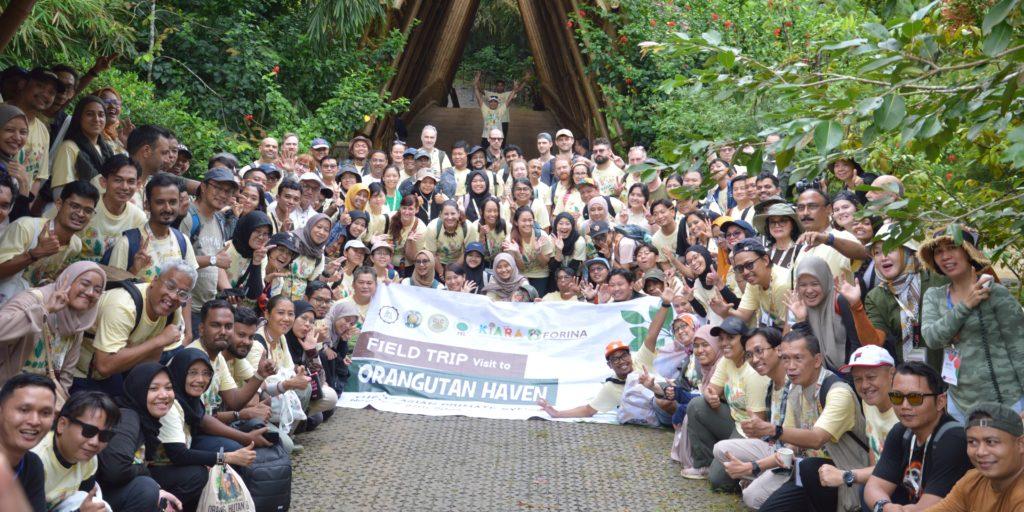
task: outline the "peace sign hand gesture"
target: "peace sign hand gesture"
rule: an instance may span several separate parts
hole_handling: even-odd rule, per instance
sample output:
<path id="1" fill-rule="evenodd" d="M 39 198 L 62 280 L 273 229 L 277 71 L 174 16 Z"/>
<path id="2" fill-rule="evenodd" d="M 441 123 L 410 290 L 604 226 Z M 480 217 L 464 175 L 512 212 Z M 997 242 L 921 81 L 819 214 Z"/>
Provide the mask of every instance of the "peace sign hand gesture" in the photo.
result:
<path id="1" fill-rule="evenodd" d="M 47 312 L 52 314 L 62 309 L 66 306 L 68 299 L 68 294 L 72 285 L 69 283 L 67 287 L 62 290 L 56 290 L 47 298 L 44 304 L 44 307 Z"/>

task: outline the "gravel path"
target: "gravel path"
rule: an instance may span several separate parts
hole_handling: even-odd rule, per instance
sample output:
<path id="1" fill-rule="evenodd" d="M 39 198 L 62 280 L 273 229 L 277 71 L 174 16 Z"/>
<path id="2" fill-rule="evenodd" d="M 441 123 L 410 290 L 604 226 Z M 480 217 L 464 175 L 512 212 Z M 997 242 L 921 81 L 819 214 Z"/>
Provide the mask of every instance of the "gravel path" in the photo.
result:
<path id="1" fill-rule="evenodd" d="M 706 482 L 684 480 L 679 474 L 679 466 L 667 458 L 672 439 L 668 431 L 640 427 L 568 423 L 537 420 L 523 421 L 408 415 L 366 410 L 339 409 L 332 419 L 312 433 L 300 434 L 297 439 L 306 449 L 294 459 L 292 511 L 364 510 L 369 511 L 567 511 L 613 511 L 742 510 L 737 496 L 709 492 Z"/>

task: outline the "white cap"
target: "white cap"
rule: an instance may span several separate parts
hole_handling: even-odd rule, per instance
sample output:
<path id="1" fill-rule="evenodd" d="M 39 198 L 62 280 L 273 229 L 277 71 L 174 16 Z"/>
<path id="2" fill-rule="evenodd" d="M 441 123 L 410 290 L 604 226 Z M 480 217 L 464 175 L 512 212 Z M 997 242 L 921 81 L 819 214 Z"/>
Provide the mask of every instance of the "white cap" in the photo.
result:
<path id="1" fill-rule="evenodd" d="M 563 128 L 559 129 L 556 133 L 556 139 L 559 137 L 563 136 L 567 136 L 571 138 L 575 138 L 574 137 L 572 133 L 569 129 Z"/>
<path id="2" fill-rule="evenodd" d="M 849 373 L 853 367 L 866 367 L 895 366 L 895 362 L 892 356 L 884 348 L 874 345 L 864 345 L 859 348 L 851 355 L 849 364 L 843 366 L 838 370 L 842 373 Z"/>

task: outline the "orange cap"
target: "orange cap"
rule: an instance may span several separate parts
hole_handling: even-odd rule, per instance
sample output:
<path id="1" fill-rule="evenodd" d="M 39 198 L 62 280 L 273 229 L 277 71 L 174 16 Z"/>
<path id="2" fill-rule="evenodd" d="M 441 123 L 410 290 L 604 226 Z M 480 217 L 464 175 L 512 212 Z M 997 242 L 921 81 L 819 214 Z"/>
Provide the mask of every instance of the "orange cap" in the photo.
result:
<path id="1" fill-rule="evenodd" d="M 613 352 L 621 350 L 629 350 L 629 346 L 623 342 L 619 340 L 615 340 L 607 344 L 605 350 L 605 355 L 607 360 Z"/>

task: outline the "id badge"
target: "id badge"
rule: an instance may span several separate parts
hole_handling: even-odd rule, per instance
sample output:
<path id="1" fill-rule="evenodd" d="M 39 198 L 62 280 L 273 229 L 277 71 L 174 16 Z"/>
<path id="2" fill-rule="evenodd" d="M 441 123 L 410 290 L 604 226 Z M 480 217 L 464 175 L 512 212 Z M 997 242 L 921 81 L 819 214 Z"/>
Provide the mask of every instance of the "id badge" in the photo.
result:
<path id="1" fill-rule="evenodd" d="M 960 352 L 956 347 L 949 347 L 944 350 L 944 354 L 942 368 L 941 376 L 944 381 L 951 385 L 956 386 L 958 382 L 958 371 L 961 363 Z"/>
<path id="2" fill-rule="evenodd" d="M 927 363 L 927 353 L 926 349 L 922 348 L 911 348 L 905 355 L 905 361 L 915 361 L 925 363 Z"/>

